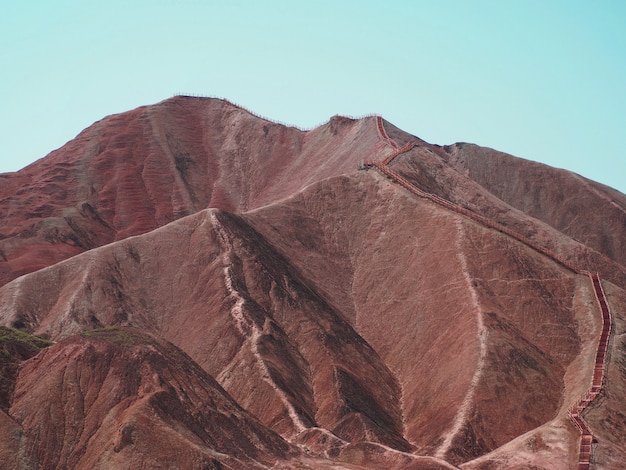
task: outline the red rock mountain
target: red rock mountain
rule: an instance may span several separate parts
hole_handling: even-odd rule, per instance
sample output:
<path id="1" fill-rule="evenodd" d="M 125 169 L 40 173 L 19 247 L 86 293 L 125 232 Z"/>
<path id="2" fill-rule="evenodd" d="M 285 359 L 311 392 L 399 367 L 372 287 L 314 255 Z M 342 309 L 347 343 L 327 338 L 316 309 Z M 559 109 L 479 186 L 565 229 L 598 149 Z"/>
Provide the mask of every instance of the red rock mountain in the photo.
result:
<path id="1" fill-rule="evenodd" d="M 321 127 L 305 131 L 273 123 L 223 100 L 179 97 L 100 120 L 63 147 L 19 172 L 0 175 L 0 323 L 7 333 L 0 338 L 2 383 L 0 402 L 0 459 L 7 468 L 387 468 L 622 468 L 626 458 L 626 344 L 624 340 L 626 289 L 626 195 L 573 174 L 469 144 L 433 146 L 374 116 L 355 120 L 337 116 Z"/>

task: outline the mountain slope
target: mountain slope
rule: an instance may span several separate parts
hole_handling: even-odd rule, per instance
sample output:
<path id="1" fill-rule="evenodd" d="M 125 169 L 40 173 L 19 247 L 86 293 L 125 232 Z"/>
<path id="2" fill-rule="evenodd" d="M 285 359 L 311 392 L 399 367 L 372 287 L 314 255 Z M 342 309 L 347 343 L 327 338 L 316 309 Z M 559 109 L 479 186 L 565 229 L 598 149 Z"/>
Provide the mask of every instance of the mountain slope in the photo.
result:
<path id="1" fill-rule="evenodd" d="M 528 215 L 546 222 L 561 232 L 604 254 L 623 265 L 626 261 L 624 257 L 626 234 L 626 197 L 613 189 L 589 180 L 568 171 L 553 169 L 541 164 L 522 160 L 503 153 L 469 144 L 457 144 L 446 149 L 451 155 L 451 160 L 471 178 L 499 198 Z"/>
<path id="2" fill-rule="evenodd" d="M 169 466 L 185 468 L 263 468 L 281 454 L 286 457 L 297 453 L 277 435 L 269 432 L 227 397 L 218 384 L 179 350 L 161 340 L 130 329 L 91 331 L 56 344 L 25 364 L 20 373 L 10 413 L 23 429 L 26 460 L 31 468 L 97 468 Z"/>
<path id="3" fill-rule="evenodd" d="M 593 461 L 614 469 L 625 457 L 626 426 L 619 420 L 624 396 L 623 334 L 626 279 L 619 218 L 626 206 L 623 196 L 584 182 L 582 199 L 574 175 L 464 144 L 444 148 L 428 144 L 376 117 L 353 120 L 338 117 L 308 133 L 268 122 L 224 101 L 180 97 L 100 121 L 59 151 L 15 174 L 1 175 L 10 186 L 2 186 L 4 287 L 0 287 L 0 323 L 59 341 L 53 350 L 63 371 L 96 363 L 109 372 L 134 410 L 129 417 L 118 414 L 118 395 L 94 412 L 95 419 L 141 420 L 126 439 L 117 425 L 105 426 L 96 434 L 57 434 L 43 445 L 26 444 L 28 459 L 52 464 L 167 466 L 168 461 L 194 468 L 195 463 L 166 454 L 151 455 L 146 442 L 166 443 L 209 465 L 227 465 L 329 468 L 479 468 L 491 465 L 513 468 L 570 468 L 577 462 L 579 436 L 567 413 L 589 387 L 603 320 L 586 270 L 599 271 L 614 318 L 604 390 L 584 414 L 597 439 Z M 76 384 L 73 376 L 36 365 L 52 352 L 44 351 L 23 364 L 7 416 L 11 435 L 35 435 L 36 408 L 46 409 L 36 385 L 50 380 L 80 396 L 105 385 Z M 558 204 L 556 188 L 541 189 L 548 208 L 525 196 L 521 183 L 507 182 L 511 174 L 540 188 L 549 177 L 561 183 L 564 205 Z M 157 374 L 164 401 L 144 401 L 135 381 L 150 381 L 129 371 L 146 369 Z M 431 196 L 422 198 L 375 169 L 358 171 L 360 163 L 385 159 L 390 171 Z M 240 410 L 228 418 L 196 413 L 214 393 Z M 51 429 L 65 418 L 84 427 L 88 419 L 67 410 L 48 422 Z M 8 455 L 25 445 L 7 436 L 0 441 L 0 452 Z M 209 428 L 214 419 L 228 419 L 223 437 Z M 111 339 L 127 331 L 133 339 L 125 349 Z M 580 212 L 576 224 L 558 211 Z M 85 332 L 108 327 L 120 328 L 93 335 Z M 63 198 L 52 183 L 65 186 Z M 17 187 L 31 188 L 27 199 Z M 198 396 L 186 405 L 181 396 Z M 80 442 L 94 443 L 87 452 Z"/>
<path id="4" fill-rule="evenodd" d="M 89 249 L 131 236 L 147 232 L 181 217 L 209 207 L 214 207 L 237 212 L 265 205 L 289 195 L 312 182 L 353 169 L 364 159 L 376 157 L 379 150 L 373 119 L 355 120 L 337 117 L 322 127 L 306 132 L 271 123 L 225 101 L 177 97 L 152 106 L 108 117 L 94 124 L 69 143 L 19 172 L 0 175 L 0 285 L 20 275 L 49 265 Z"/>

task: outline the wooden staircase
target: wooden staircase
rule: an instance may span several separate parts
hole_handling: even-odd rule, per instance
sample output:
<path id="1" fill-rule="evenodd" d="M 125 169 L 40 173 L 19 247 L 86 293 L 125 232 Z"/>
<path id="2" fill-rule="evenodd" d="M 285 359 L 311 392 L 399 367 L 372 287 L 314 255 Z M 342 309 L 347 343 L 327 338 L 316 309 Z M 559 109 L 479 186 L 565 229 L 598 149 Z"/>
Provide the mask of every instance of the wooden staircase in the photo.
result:
<path id="1" fill-rule="evenodd" d="M 447 200 L 435 194 L 422 190 L 390 168 L 389 163 L 398 156 L 413 149 L 419 143 L 410 142 L 400 147 L 386 134 L 382 117 L 376 116 L 377 128 L 382 140 L 394 149 L 390 155 L 378 162 L 366 162 L 363 168 L 374 168 L 397 184 L 403 187 L 418 197 L 429 200 L 441 206 L 472 219 L 485 226 L 499 231 L 523 243 L 550 258 L 576 274 L 583 274 L 589 276 L 602 314 L 603 326 L 597 349 L 593 374 L 590 387 L 583 397 L 568 410 L 568 416 L 572 422 L 581 434 L 578 464 L 578 470 L 588 470 L 591 464 L 592 456 L 592 446 L 595 441 L 593 434 L 582 416 L 583 413 L 602 391 L 606 368 L 606 358 L 610 339 L 612 320 L 609 306 L 598 273 L 593 273 L 579 268 L 572 263 L 546 248 L 501 224 L 479 214 L 465 207 Z"/>

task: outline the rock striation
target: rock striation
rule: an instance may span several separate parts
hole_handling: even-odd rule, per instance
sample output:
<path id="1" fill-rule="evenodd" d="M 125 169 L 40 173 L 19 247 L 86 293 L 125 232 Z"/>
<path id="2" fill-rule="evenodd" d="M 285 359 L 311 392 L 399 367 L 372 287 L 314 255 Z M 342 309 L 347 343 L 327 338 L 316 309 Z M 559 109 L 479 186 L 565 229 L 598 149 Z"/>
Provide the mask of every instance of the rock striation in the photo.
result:
<path id="1" fill-rule="evenodd" d="M 626 458 L 625 383 L 624 306 L 626 302 L 626 196 L 579 176 L 469 144 L 441 147 L 427 143 L 374 116 L 354 120 L 338 116 L 308 132 L 272 123 L 224 100 L 179 97 L 101 120 L 65 146 L 19 172 L 0 175 L 0 324 L 55 343 L 0 364 L 16 364 L 1 414 L 0 453 L 11 468 L 530 468 L 572 468 L 578 464 L 580 435 L 567 413 L 590 388 L 604 318 L 587 271 L 597 272 L 613 316 L 601 390 L 582 414 L 594 437 L 590 466 L 617 469 Z M 371 162 L 380 162 L 388 171 L 377 171 Z"/>

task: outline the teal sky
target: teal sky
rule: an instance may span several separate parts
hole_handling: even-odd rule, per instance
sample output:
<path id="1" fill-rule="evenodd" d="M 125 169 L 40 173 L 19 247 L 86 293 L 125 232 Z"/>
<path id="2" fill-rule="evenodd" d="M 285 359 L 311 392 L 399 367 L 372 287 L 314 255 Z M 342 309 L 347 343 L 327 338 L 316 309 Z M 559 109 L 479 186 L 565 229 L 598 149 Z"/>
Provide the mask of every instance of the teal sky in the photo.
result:
<path id="1" fill-rule="evenodd" d="M 471 142 L 572 171 L 626 192 L 626 155 L 621 151 L 621 138 L 626 137 L 626 3 L 622 0 L 490 0 L 399 0 L 319 1 L 165 0 L 137 1 L 1 0 L 0 5 L 0 172 L 16 171 L 75 137 L 81 130 L 105 116 L 163 100 L 177 93 L 224 97 L 268 118 L 306 128 L 316 126 L 335 114 L 358 116 L 377 112 L 397 126 L 432 143 Z"/>

